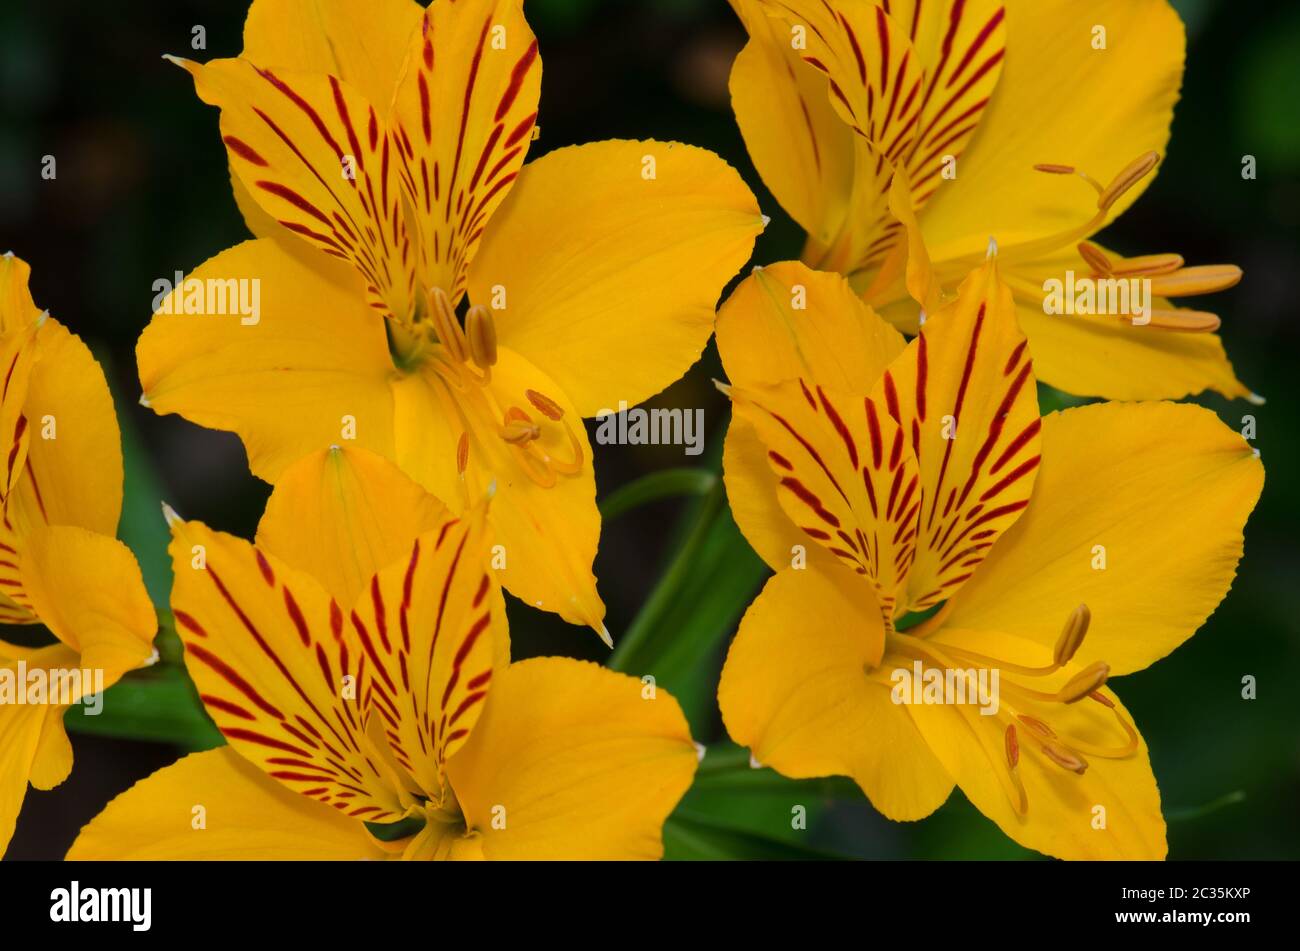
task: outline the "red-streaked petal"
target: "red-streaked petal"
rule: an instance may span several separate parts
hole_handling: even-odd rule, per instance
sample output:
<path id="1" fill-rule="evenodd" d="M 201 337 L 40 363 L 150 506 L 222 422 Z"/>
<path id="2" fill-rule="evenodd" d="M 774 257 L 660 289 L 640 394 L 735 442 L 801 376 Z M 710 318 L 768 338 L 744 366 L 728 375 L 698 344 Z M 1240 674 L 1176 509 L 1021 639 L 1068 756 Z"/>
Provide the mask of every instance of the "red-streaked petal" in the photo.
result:
<path id="1" fill-rule="evenodd" d="M 1036 383 L 1025 337 L 1017 324 L 1011 290 L 999 280 L 992 259 L 964 281 L 955 300 L 930 317 L 904 353 L 888 369 L 871 395 L 901 426 L 920 466 L 922 504 L 918 514 L 916 555 L 907 584 L 907 607 L 918 611 L 948 599 L 975 570 L 1001 534 L 1013 524 L 1030 499 L 1040 458 Z"/>
<path id="2" fill-rule="evenodd" d="M 368 822 L 398 819 L 404 808 L 366 734 L 360 697 L 371 663 L 345 632 L 344 611 L 315 581 L 244 541 L 191 521 L 173 524 L 172 554 L 175 578 L 171 601 L 177 629 L 186 649 L 186 664 L 203 701 L 220 730 L 240 753 L 289 788 Z"/>
<path id="3" fill-rule="evenodd" d="M 504 198 L 522 167 L 537 117 L 541 70 L 536 39 L 526 21 L 519 0 L 462 0 L 458 3 L 435 2 L 425 13 L 420 31 L 413 35 L 404 75 L 397 89 L 391 120 L 392 155 L 417 226 L 420 281 L 428 288 L 439 287 L 456 301 L 465 290 L 467 268 L 477 249 L 488 218 Z"/>

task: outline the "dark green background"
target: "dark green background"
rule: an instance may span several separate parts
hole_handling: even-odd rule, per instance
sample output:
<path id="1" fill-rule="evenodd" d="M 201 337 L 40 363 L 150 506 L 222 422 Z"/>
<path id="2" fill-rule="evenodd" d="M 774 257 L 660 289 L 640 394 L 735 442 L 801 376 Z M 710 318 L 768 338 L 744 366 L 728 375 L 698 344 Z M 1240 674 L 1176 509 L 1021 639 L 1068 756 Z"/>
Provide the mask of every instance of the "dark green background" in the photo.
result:
<path id="1" fill-rule="evenodd" d="M 1267 473 L 1264 496 L 1248 526 L 1244 567 L 1225 603 L 1200 633 L 1161 664 L 1116 684 L 1148 741 L 1167 812 L 1171 858 L 1300 857 L 1300 625 L 1297 621 L 1297 500 L 1295 375 L 1300 179 L 1300 4 L 1179 0 L 1189 33 L 1189 67 L 1168 156 L 1149 191 L 1104 238 L 1122 252 L 1178 251 L 1191 263 L 1236 262 L 1246 270 L 1243 284 L 1209 303 L 1223 318 L 1223 337 L 1242 380 L 1270 400 L 1265 407 L 1206 400 L 1232 426 L 1252 412 Z M 192 25 L 207 29 L 207 58 L 238 53 L 244 4 L 208 2 L 100 3 L 5 0 L 0 11 L 0 250 L 11 249 L 32 264 L 34 298 L 96 349 L 120 402 L 128 469 L 122 535 L 138 554 L 154 599 L 163 606 L 170 578 L 158 498 L 220 529 L 251 536 L 269 488 L 250 476 L 239 440 L 139 408 L 132 344 L 149 317 L 153 280 L 193 266 L 247 236 L 230 194 L 215 112 L 198 101 L 187 76 L 159 59 L 164 51 L 188 55 Z M 773 222 L 755 250 L 759 263 L 797 256 L 801 235 L 754 175 L 729 109 L 725 78 L 744 36 L 724 0 L 528 0 L 545 63 L 537 154 L 570 143 L 617 137 L 674 139 L 712 148 L 742 170 Z M 844 782 L 790 783 L 766 771 L 730 768 L 733 756 L 719 747 L 667 831 L 669 856 L 795 856 L 812 853 L 904 858 L 1025 856 L 957 794 L 936 815 L 916 825 L 889 824 Z M 70 780 L 52 793 L 30 792 L 7 858 L 57 858 L 109 798 L 189 748 L 212 742 L 211 728 L 193 705 L 170 649 L 163 664 L 114 690 L 99 721 L 75 720 L 76 767 Z M 711 745 L 721 738 L 711 690 L 726 640 L 762 576 L 762 568 L 725 518 L 701 531 L 700 562 L 628 669 L 653 671 L 684 702 L 697 738 Z M 615 638 L 626 630 L 685 536 L 700 502 L 661 501 L 607 522 L 596 566 Z M 591 634 L 512 604 L 511 623 L 517 654 L 566 653 L 600 660 L 603 649 Z M 703 463 L 659 447 L 597 447 L 600 495 L 656 469 Z M 672 406 L 703 406 L 714 438 L 725 428 L 726 408 L 708 381 L 721 372 L 711 348 L 705 360 L 658 400 Z M 121 740 L 85 731 L 123 730 L 173 741 Z M 809 831 L 790 830 L 791 806 L 810 808 Z M 1239 169 L 1246 153 L 1258 160 L 1258 180 L 1243 182 Z M 1241 677 L 1258 677 L 1259 699 L 1241 700 Z M 39 178 L 45 154 L 57 156 L 57 180 Z"/>

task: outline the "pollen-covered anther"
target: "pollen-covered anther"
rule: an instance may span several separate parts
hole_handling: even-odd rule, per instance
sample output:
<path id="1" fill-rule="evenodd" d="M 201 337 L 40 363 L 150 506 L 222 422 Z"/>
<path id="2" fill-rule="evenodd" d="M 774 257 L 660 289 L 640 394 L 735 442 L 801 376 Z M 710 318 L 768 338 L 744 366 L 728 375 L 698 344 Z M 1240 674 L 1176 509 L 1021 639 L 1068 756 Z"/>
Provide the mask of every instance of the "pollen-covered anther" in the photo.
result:
<path id="1" fill-rule="evenodd" d="M 556 401 L 538 391 L 531 389 L 527 389 L 524 394 L 531 404 L 542 414 L 553 421 L 560 421 L 564 415 L 564 410 Z"/>
<path id="2" fill-rule="evenodd" d="M 468 356 L 468 345 L 463 331 L 456 316 L 450 300 L 442 289 L 435 287 L 429 293 L 429 315 L 439 342 L 443 345 L 456 363 L 464 363 Z"/>
<path id="3" fill-rule="evenodd" d="M 1091 614 L 1086 604 L 1080 604 L 1069 616 L 1054 648 L 1054 664 L 1058 667 L 1063 666 L 1072 659 L 1083 642 L 1090 624 Z"/>
<path id="4" fill-rule="evenodd" d="M 469 455 L 469 437 L 467 432 L 462 432 L 458 441 L 456 458 L 458 474 L 463 475 L 467 470 Z"/>
<path id="5" fill-rule="evenodd" d="M 1096 661 L 1070 679 L 1058 692 L 1056 699 L 1065 704 L 1071 704 L 1083 699 L 1104 685 L 1108 678 L 1110 669 L 1108 664 L 1102 661 Z"/>
<path id="6" fill-rule="evenodd" d="M 1125 258 L 1114 263 L 1113 274 L 1120 277 L 1153 276 L 1173 272 L 1183 267 L 1185 262 L 1183 257 L 1175 253 L 1161 253 Z"/>
<path id="7" fill-rule="evenodd" d="M 465 328 L 469 354 L 475 365 L 486 373 L 498 360 L 497 341 L 494 320 L 486 307 L 475 305 L 466 314 Z"/>
<path id="8" fill-rule="evenodd" d="M 1110 275 L 1114 272 L 1112 263 L 1102 250 L 1094 244 L 1085 241 L 1080 243 L 1077 247 L 1079 254 L 1094 271 L 1102 275 Z"/>
<path id="9" fill-rule="evenodd" d="M 1149 151 L 1136 158 L 1117 174 L 1111 182 L 1100 194 L 1098 200 L 1098 210 L 1107 211 L 1114 203 L 1156 167 L 1160 160 L 1160 154 L 1154 151 Z"/>
<path id="10" fill-rule="evenodd" d="M 1076 752 L 1060 744 L 1053 742 L 1042 743 L 1041 747 L 1044 754 L 1049 759 L 1066 770 L 1082 775 L 1088 768 L 1088 762 Z"/>
<path id="11" fill-rule="evenodd" d="M 500 433 L 502 439 L 513 445 L 522 445 L 540 438 L 540 428 L 535 424 L 529 421 L 516 419 L 506 421 L 502 427 Z"/>
<path id="12" fill-rule="evenodd" d="M 1154 329 L 1177 332 L 1192 333 L 1211 333 L 1218 330 L 1221 325 L 1221 319 L 1213 313 L 1186 309 L 1152 308 L 1147 326 Z M 1132 316 L 1123 318 L 1132 323 Z"/>
<path id="13" fill-rule="evenodd" d="M 1018 714 L 1017 717 L 1031 732 L 1043 738 L 1055 738 L 1056 734 L 1048 724 L 1034 717 L 1024 714 Z"/>
<path id="14" fill-rule="evenodd" d="M 1151 293 L 1157 296 L 1172 297 L 1194 296 L 1218 292 L 1232 287 L 1239 283 L 1243 275 L 1241 268 L 1235 265 L 1203 265 L 1183 268 L 1151 278 Z"/>

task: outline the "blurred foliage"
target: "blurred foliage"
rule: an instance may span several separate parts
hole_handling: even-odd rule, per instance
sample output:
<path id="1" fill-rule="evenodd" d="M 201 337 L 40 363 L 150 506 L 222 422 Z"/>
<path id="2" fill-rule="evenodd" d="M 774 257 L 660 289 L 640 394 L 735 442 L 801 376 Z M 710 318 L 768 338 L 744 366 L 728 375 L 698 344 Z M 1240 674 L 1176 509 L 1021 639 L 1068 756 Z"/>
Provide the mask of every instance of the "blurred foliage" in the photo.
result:
<path id="1" fill-rule="evenodd" d="M 136 553 L 161 617 L 160 662 L 111 688 L 101 717 L 70 714 L 79 766 L 70 782 L 51 793 L 29 795 L 10 856 L 56 857 L 104 802 L 172 756 L 221 742 L 184 674 L 167 610 L 170 569 L 160 499 L 220 529 L 251 537 L 269 489 L 250 475 L 239 441 L 139 407 L 132 346 L 148 317 L 153 280 L 193 266 L 247 236 L 230 194 L 215 112 L 198 101 L 187 78 L 158 57 L 188 49 L 192 25 L 206 26 L 209 57 L 237 53 L 245 3 L 199 0 L 123 5 L 48 0 L 39 4 L 0 4 L 0 250 L 13 249 L 33 264 L 35 298 L 93 345 L 118 396 L 126 469 L 122 537 Z M 1295 810 L 1300 797 L 1300 694 L 1291 689 L 1300 661 L 1300 621 L 1292 606 L 1300 517 L 1293 363 L 1299 337 L 1289 279 L 1300 270 L 1295 237 L 1300 221 L 1300 7 L 1293 3 L 1174 0 L 1189 29 L 1189 66 L 1169 153 L 1153 186 L 1104 238 L 1124 253 L 1177 250 L 1194 263 L 1234 260 L 1247 271 L 1241 286 L 1206 302 L 1224 317 L 1223 339 L 1243 379 L 1272 400 L 1264 407 L 1205 399 L 1231 426 L 1254 414 L 1268 475 L 1264 496 L 1246 531 L 1246 559 L 1232 593 L 1200 633 L 1166 660 L 1116 684 L 1150 747 L 1169 822 L 1170 854 L 1179 858 L 1300 856 Z M 664 830 L 669 858 L 1034 858 L 1007 839 L 957 792 L 933 816 L 920 823 L 888 823 L 847 780 L 794 781 L 748 765 L 748 754 L 726 741 L 713 698 L 726 644 L 768 571 L 735 528 L 716 477 L 728 407 L 709 381 L 724 376 L 712 345 L 700 365 L 653 403 L 705 408 L 711 453 L 696 461 L 669 447 L 597 447 L 599 488 L 607 517 L 596 567 L 618 648 L 612 662 L 635 676 L 650 675 L 681 702 L 696 738 L 708 747 L 698 779 Z M 773 220 L 755 250 L 757 263 L 798 256 L 802 235 L 755 175 L 729 111 L 726 73 L 744 38 L 725 0 L 527 0 L 545 62 L 538 153 L 577 142 L 620 137 L 675 139 L 714 149 L 740 170 Z M 509 613 L 516 656 L 561 653 L 611 661 L 595 637 L 510 600 Z M 41 182 L 37 168 L 46 153 L 59 157 L 59 179 Z M 1042 386 L 1044 413 L 1079 402 Z M 1239 698 L 1244 674 L 1259 677 L 1259 700 Z M 1245 154 L 1258 160 L 1258 180 L 1239 177 Z M 795 807 L 806 809 L 807 829 L 795 828 Z"/>

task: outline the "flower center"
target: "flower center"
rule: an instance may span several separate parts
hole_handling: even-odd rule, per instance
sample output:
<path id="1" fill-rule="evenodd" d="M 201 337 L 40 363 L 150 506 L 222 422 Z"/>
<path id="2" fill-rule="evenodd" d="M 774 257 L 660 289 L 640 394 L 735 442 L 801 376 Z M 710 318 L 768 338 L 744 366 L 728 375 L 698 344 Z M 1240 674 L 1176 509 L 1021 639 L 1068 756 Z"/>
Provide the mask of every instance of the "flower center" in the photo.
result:
<path id="1" fill-rule="evenodd" d="M 582 471 L 585 458 L 582 443 L 558 401 L 535 389 L 527 388 L 513 399 L 503 396 L 501 380 L 494 382 L 493 371 L 499 359 L 495 321 L 489 310 L 479 304 L 466 309 L 463 326 L 447 293 L 436 287 L 426 295 L 409 323 L 389 325 L 396 362 L 401 370 L 417 366 L 427 369 L 455 412 L 460 431 L 456 452 L 457 473 L 464 476 L 470 464 L 473 448 L 485 455 L 489 473 L 503 462 L 512 462 L 534 483 L 546 489 L 556 485 L 560 477 L 577 475 Z"/>
<path id="2" fill-rule="evenodd" d="M 1054 648 L 1052 662 L 1043 666 L 1029 666 L 1008 661 L 950 644 L 937 644 L 927 639 L 943 622 L 943 611 L 906 633 L 890 633 L 887 644 L 892 653 L 945 675 L 975 678 L 969 664 L 999 671 L 999 695 L 994 717 L 1003 730 L 1003 751 L 993 758 L 1000 782 L 1014 810 L 1023 817 L 1029 810 L 1028 796 L 1021 778 L 1021 765 L 1024 755 L 1036 755 L 1052 766 L 1081 776 L 1089 767 L 1088 757 L 1122 760 L 1138 750 L 1138 732 L 1101 689 L 1109 675 L 1109 664 L 1097 660 L 1074 675 L 1059 689 L 1049 692 L 1036 689 L 1023 682 L 1052 675 L 1065 667 L 1075 655 L 1087 634 L 1091 616 L 1087 606 L 1082 604 L 1069 615 Z M 1067 707 L 1087 699 L 1111 710 L 1126 739 L 1121 745 L 1106 746 L 1084 739 L 1051 722 Z M 961 704 L 961 715 L 978 720 L 983 714 L 970 704 Z M 968 696 L 976 696 L 973 682 Z"/>

